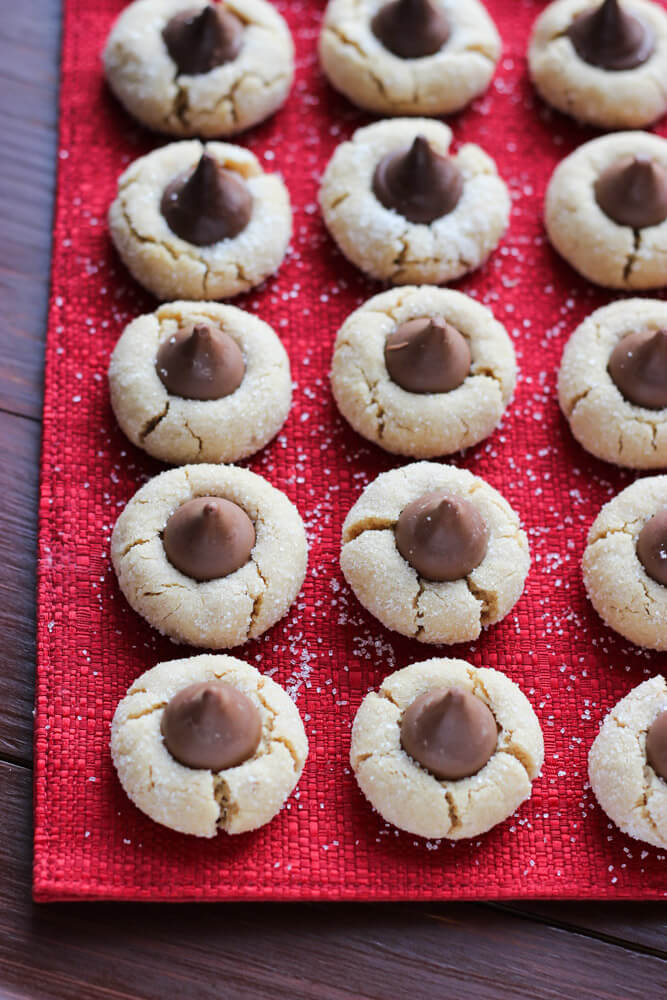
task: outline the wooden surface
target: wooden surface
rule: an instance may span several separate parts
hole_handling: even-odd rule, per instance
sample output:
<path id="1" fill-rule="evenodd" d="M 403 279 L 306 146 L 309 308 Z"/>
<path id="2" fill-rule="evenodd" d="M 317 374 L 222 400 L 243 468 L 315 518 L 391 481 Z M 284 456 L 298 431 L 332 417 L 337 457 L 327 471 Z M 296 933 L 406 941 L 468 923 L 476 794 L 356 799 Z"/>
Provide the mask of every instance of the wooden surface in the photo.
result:
<path id="1" fill-rule="evenodd" d="M 45 324 L 55 150 L 59 0 L 27 0 L 4 5 L 0 28 L 0 126 L 4 141 L 0 167 L 0 520 L 0 794 L 3 822 L 0 843 L 0 998 L 198 998 L 316 998 L 320 1000 L 421 998 L 567 1000 L 628 1000 L 662 996 L 667 988 L 667 922 L 660 904 L 363 905 L 299 906 L 269 905 L 152 906 L 97 904 L 33 906 L 30 897 L 31 835 L 31 715 L 34 660 L 34 572 L 43 339 Z"/>

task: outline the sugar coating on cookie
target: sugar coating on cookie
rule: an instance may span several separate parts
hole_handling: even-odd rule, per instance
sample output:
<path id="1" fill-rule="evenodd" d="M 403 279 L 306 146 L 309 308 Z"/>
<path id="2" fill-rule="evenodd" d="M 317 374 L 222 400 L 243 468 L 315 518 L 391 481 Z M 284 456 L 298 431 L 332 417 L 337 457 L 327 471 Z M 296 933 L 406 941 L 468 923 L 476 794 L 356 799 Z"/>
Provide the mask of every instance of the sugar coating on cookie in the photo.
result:
<path id="1" fill-rule="evenodd" d="M 298 710 L 284 689 L 245 662 L 230 656 L 205 654 L 161 663 L 136 679 L 116 708 L 111 727 L 111 753 L 122 787 L 137 807 L 155 821 L 181 833 L 210 838 L 223 831 L 229 834 L 238 834 L 264 826 L 279 812 L 299 780 L 308 752 L 307 738 Z M 259 714 L 261 725 L 259 745 L 251 756 L 238 765 L 215 772 L 209 769 L 185 766 L 177 761 L 166 747 L 161 729 L 164 710 L 173 697 L 194 682 L 224 681 L 249 698 Z"/>
<path id="2" fill-rule="evenodd" d="M 584 585 L 595 609 L 608 626 L 637 645 L 658 650 L 667 650 L 667 588 L 648 574 L 637 552 L 637 543 L 640 533 L 647 522 L 667 506 L 667 475 L 643 478 L 630 485 L 603 507 L 590 528 L 582 563 Z"/>
<path id="3" fill-rule="evenodd" d="M 378 691 L 369 693 L 359 707 L 352 728 L 350 761 L 362 792 L 384 819 L 407 832 L 431 839 L 445 838 L 455 840 L 477 836 L 506 819 L 530 796 L 533 782 L 539 773 L 544 759 L 543 738 L 538 720 L 527 698 L 516 684 L 498 670 L 475 667 L 463 660 L 441 658 L 415 663 L 388 676 Z M 476 774 L 455 780 L 440 780 L 407 753 L 401 742 L 401 723 L 406 711 L 414 701 L 429 690 L 458 688 L 479 698 L 492 712 L 498 729 L 497 746 L 485 765 Z"/>
<path id="4" fill-rule="evenodd" d="M 558 395 L 561 408 L 577 441 L 596 457 L 623 466 L 640 469 L 657 469 L 667 467 L 667 409 L 650 409 L 636 404 L 625 397 L 609 372 L 610 356 L 619 343 L 630 334 L 667 330 L 667 302 L 651 299 L 625 299 L 598 309 L 583 321 L 571 336 L 564 349 L 558 377 Z"/>
<path id="5" fill-rule="evenodd" d="M 452 134 L 447 125 L 431 119 L 399 119 L 381 121 L 357 130 L 351 140 L 339 145 L 325 170 L 319 194 L 320 206 L 328 229 L 345 256 L 360 269 L 373 277 L 396 284 L 440 284 L 454 279 L 480 266 L 497 246 L 508 225 L 510 206 L 508 190 L 498 174 L 493 160 L 478 146 L 465 143 L 451 159 L 463 179 L 462 193 L 454 209 L 427 225 L 411 222 L 397 211 L 382 204 L 373 190 L 374 176 L 379 163 L 387 156 L 410 148 L 418 136 L 424 137 L 437 155 L 447 156 Z"/>
<path id="6" fill-rule="evenodd" d="M 635 131 L 603 136 L 583 144 L 557 166 L 549 182 L 546 192 L 544 218 L 549 239 L 556 250 L 584 277 L 604 287 L 632 290 L 657 288 L 667 284 L 667 217 L 657 224 L 637 228 L 614 221 L 601 207 L 596 198 L 595 185 L 603 172 L 626 158 L 654 162 L 661 171 L 667 170 L 667 140 L 649 133 Z"/>
<path id="7" fill-rule="evenodd" d="M 606 717 L 589 753 L 589 779 L 594 793 L 602 809 L 623 832 L 634 838 L 667 849 L 667 782 L 657 774 L 647 759 L 646 746 L 647 732 L 659 714 L 667 710 L 667 682 L 663 676 L 657 675 L 639 685 L 615 705 Z"/>
<path id="8" fill-rule="evenodd" d="M 112 354 L 109 370 L 109 385 L 112 406 L 120 427 L 133 443 L 158 459 L 175 464 L 198 462 L 232 462 L 255 453 L 277 434 L 288 415 L 292 388 L 289 360 L 285 350 L 272 328 L 260 319 L 235 307 L 213 303 L 174 302 L 162 306 L 155 312 L 138 317 L 126 327 Z M 180 330 L 200 324 L 222 330 L 240 346 L 245 366 L 241 382 L 233 392 L 218 399 L 192 399 L 170 392 L 158 375 L 156 360 L 159 348 Z"/>
<path id="9" fill-rule="evenodd" d="M 579 55 L 567 31 L 577 17 L 601 5 L 597 0 L 558 0 L 549 5 L 538 17 L 533 28 L 528 53 L 529 72 L 537 90 L 548 103 L 583 122 L 609 129 L 639 128 L 649 125 L 664 114 L 667 109 L 667 89 L 663 83 L 667 74 L 667 14 L 659 4 L 642 0 L 621 0 L 621 10 L 638 18 L 647 25 L 653 36 L 653 47 L 646 59 L 631 69 L 613 71 L 588 62 Z"/>
<path id="10" fill-rule="evenodd" d="M 130 605 L 156 629 L 178 642 L 211 649 L 230 648 L 262 634 L 286 613 L 302 586 L 307 566 L 307 544 L 304 526 L 296 508 L 284 494 L 255 473 L 233 466 L 202 464 L 172 469 L 153 478 L 134 495 L 117 520 L 111 539 L 111 556 L 120 587 Z M 180 572 L 168 559 L 162 537 L 171 516 L 188 501 L 198 497 L 219 497 L 239 506 L 251 520 L 257 537 L 246 564 L 224 577 L 201 582 Z"/>
<path id="11" fill-rule="evenodd" d="M 226 0 L 225 7 L 241 25 L 238 51 L 233 57 L 206 71 L 193 73 L 181 70 L 170 54 L 163 33 L 173 18 L 185 12 L 196 13 L 212 7 L 206 0 L 138 0 L 124 9 L 113 26 L 103 53 L 106 78 L 113 92 L 129 112 L 142 123 L 157 131 L 183 137 L 200 136 L 210 138 L 230 136 L 248 129 L 276 111 L 286 100 L 294 76 L 294 50 L 290 33 L 284 20 L 271 4 L 262 0 Z"/>
<path id="12" fill-rule="evenodd" d="M 513 347 L 507 332 L 488 309 L 466 295 L 452 290 L 424 286 L 395 289 L 373 297 L 348 317 L 338 333 L 332 362 L 331 385 L 338 408 L 355 430 L 387 451 L 422 458 L 445 455 L 477 443 L 489 435 L 497 425 L 511 398 L 516 382 L 516 361 Z M 419 317 L 440 317 L 463 335 L 470 349 L 471 361 L 469 373 L 461 385 L 448 392 L 410 392 L 393 380 L 387 369 L 385 351 L 387 340 L 402 324 Z"/>
<path id="13" fill-rule="evenodd" d="M 109 223 L 112 239 L 123 261 L 137 281 L 161 300 L 183 299 L 202 300 L 229 298 L 255 287 L 278 269 L 285 255 L 291 234 L 292 217 L 287 189 L 279 175 L 265 173 L 254 154 L 238 146 L 214 142 L 202 143 L 194 140 L 168 144 L 134 161 L 119 178 L 118 193 L 109 210 Z M 248 223 L 236 236 L 207 245 L 196 245 L 175 234 L 162 213 L 161 204 L 166 189 L 177 177 L 195 170 L 205 153 L 221 168 L 243 180 L 251 197 L 252 210 Z"/>
<path id="14" fill-rule="evenodd" d="M 517 515 L 500 493 L 479 477 L 465 470 L 429 462 L 418 462 L 381 474 L 367 487 L 347 515 L 343 527 L 340 563 L 344 576 L 362 605 L 388 628 L 426 643 L 456 643 L 476 639 L 484 626 L 497 622 L 506 616 L 521 596 L 530 564 L 528 542 Z M 439 489 L 473 505 L 488 529 L 488 546 L 483 560 L 463 578 L 440 581 L 423 578 L 401 553 L 397 545 L 395 529 L 402 513 L 414 500 Z"/>
<path id="15" fill-rule="evenodd" d="M 450 32 L 443 45 L 431 54 L 414 58 L 402 58 L 385 46 L 373 29 L 374 19 L 388 0 L 329 0 L 319 41 L 320 63 L 332 85 L 354 103 L 371 111 L 388 115 L 416 114 L 437 116 L 459 110 L 488 88 L 501 52 L 501 41 L 495 26 L 483 5 L 475 0 L 462 4 L 447 0 L 434 0 L 434 5 L 443 12 Z"/>

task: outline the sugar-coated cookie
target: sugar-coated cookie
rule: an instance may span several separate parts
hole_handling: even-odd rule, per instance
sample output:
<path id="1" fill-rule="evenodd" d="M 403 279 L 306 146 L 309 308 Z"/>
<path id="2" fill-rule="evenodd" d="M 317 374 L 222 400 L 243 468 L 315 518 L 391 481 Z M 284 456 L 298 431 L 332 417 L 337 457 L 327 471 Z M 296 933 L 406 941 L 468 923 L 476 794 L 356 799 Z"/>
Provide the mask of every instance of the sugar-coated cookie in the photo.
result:
<path id="1" fill-rule="evenodd" d="M 550 179 L 545 198 L 545 224 L 551 244 L 579 273 L 591 281 L 609 288 L 636 290 L 658 288 L 667 284 L 667 140 L 653 134 L 637 131 L 603 136 L 583 144 L 559 164 Z"/>
<path id="2" fill-rule="evenodd" d="M 185 299 L 202 300 L 228 298 L 255 287 L 280 267 L 290 240 L 292 219 L 288 192 L 279 175 L 265 173 L 254 154 L 239 146 L 194 140 L 168 144 L 134 161 L 119 178 L 118 193 L 109 210 L 109 222 L 112 239 L 121 257 L 136 280 L 161 300 Z"/>
<path id="3" fill-rule="evenodd" d="M 516 513 L 497 490 L 465 469 L 423 461 L 383 473 L 367 486 L 346 517 L 342 532 L 341 567 L 345 578 L 363 606 L 389 628 L 425 643 L 455 643 L 476 640 L 484 626 L 503 619 L 521 597 L 530 562 L 528 543 Z"/>
<path id="4" fill-rule="evenodd" d="M 509 223 L 510 197 L 491 157 L 474 144 L 464 144 L 453 157 L 447 154 L 453 133 L 446 124 L 434 120 L 400 118 L 378 122 L 355 131 L 352 139 L 338 146 L 324 173 L 319 199 L 326 226 L 346 257 L 370 276 L 396 284 L 443 284 L 479 267 L 497 246 Z"/>
<path id="5" fill-rule="evenodd" d="M 397 288 L 373 297 L 348 317 L 337 335 L 332 364 L 331 385 L 339 409 L 355 430 L 387 451 L 422 458 L 446 455 L 484 440 L 497 425 L 513 393 L 516 381 L 516 361 L 512 343 L 505 329 L 488 309 L 468 296 L 452 290 L 423 286 Z"/>
<path id="6" fill-rule="evenodd" d="M 307 737 L 297 708 L 283 688 L 245 662 L 226 655 L 201 655 L 160 663 L 137 678 L 116 708 L 111 728 L 111 753 L 121 784 L 133 803 L 153 820 L 181 833 L 212 838 L 220 831 L 236 835 L 265 825 L 279 812 L 299 780 L 308 752 Z"/>
<path id="7" fill-rule="evenodd" d="M 667 849 L 667 683 L 663 676 L 658 675 L 640 684 L 614 706 L 606 717 L 589 753 L 589 779 L 594 793 L 602 809 L 623 832 L 634 838 Z"/>
<path id="8" fill-rule="evenodd" d="M 660 4 L 644 0 L 557 0 L 546 7 L 535 22 L 528 51 L 529 72 L 537 90 L 548 103 L 581 121 L 606 129 L 640 128 L 651 124 L 667 111 L 667 89 L 663 83 L 667 74 L 667 14 Z"/>
<path id="9" fill-rule="evenodd" d="M 359 707 L 352 729 L 350 761 L 362 792 L 384 819 L 407 832 L 431 839 L 444 838 L 455 840 L 477 836 L 509 817 L 531 795 L 532 783 L 540 772 L 544 756 L 542 731 L 529 701 L 517 685 L 497 669 L 477 668 L 463 660 L 442 658 L 415 663 L 388 676 L 378 691 L 369 693 Z"/>
<path id="10" fill-rule="evenodd" d="M 282 492 L 251 471 L 233 466 L 202 464 L 181 467 L 161 473 L 143 486 L 128 503 L 115 524 L 111 542 L 111 556 L 121 589 L 131 606 L 155 628 L 175 641 L 210 649 L 229 648 L 261 635 L 287 612 L 303 584 L 307 562 L 307 544 L 303 523 L 295 507 Z"/>
<path id="11" fill-rule="evenodd" d="M 436 117 L 459 110 L 487 89 L 501 52 L 501 41 L 495 26 L 483 5 L 475 0 L 463 4 L 446 0 L 329 0 L 319 41 L 320 62 L 332 85 L 357 105 L 380 114 L 391 115 L 416 114 Z"/>
<path id="12" fill-rule="evenodd" d="M 667 650 L 667 475 L 639 479 L 625 489 L 603 507 L 590 528 L 583 558 L 583 579 L 589 597 L 595 609 L 607 625 L 637 645 L 658 650 Z"/>
<path id="13" fill-rule="evenodd" d="M 126 327 L 113 352 L 109 369 L 109 383 L 112 408 L 123 431 L 133 443 L 158 459 L 175 464 L 198 462 L 232 462 L 257 452 L 278 433 L 289 412 L 292 387 L 289 360 L 285 350 L 273 329 L 259 318 L 232 306 L 213 303 L 176 302 L 163 305 L 155 312 L 137 317 Z"/>
<path id="14" fill-rule="evenodd" d="M 137 0 L 124 9 L 112 28 L 103 55 L 106 78 L 114 94 L 135 118 L 156 131 L 184 137 L 200 136 L 210 138 L 230 136 L 245 130 L 268 117 L 286 101 L 294 75 L 293 43 L 287 25 L 275 8 L 265 0 L 226 0 L 225 4 L 196 0 Z"/>

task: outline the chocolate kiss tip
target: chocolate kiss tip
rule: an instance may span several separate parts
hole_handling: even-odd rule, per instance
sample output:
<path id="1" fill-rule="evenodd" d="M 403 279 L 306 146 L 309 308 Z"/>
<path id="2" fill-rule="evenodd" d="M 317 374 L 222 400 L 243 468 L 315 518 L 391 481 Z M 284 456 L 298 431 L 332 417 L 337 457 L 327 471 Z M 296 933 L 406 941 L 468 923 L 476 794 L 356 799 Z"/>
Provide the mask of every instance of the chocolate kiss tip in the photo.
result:
<path id="1" fill-rule="evenodd" d="M 655 35 L 652 29 L 632 13 L 626 12 L 616 0 L 605 0 L 602 4 L 578 15 L 569 26 L 567 33 L 579 57 L 589 64 L 608 71 L 618 71 L 631 70 L 644 63 L 651 55 L 655 46 Z"/>

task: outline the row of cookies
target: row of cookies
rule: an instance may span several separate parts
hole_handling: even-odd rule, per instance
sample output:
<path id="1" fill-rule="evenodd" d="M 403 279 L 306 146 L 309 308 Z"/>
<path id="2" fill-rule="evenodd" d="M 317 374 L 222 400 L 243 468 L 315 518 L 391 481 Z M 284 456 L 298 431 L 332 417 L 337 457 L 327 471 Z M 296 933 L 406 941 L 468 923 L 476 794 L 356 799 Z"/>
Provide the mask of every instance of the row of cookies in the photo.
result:
<path id="1" fill-rule="evenodd" d="M 111 88 L 130 113 L 154 130 L 178 136 L 220 137 L 234 135 L 265 119 L 285 102 L 294 77 L 294 49 L 288 26 L 266 0 L 226 0 L 225 5 L 197 0 L 136 0 L 121 14 L 112 29 L 104 51 L 105 72 Z M 332 85 L 360 107 L 383 115 L 412 114 L 437 116 L 459 111 L 488 88 L 501 52 L 501 40 L 491 17 L 478 0 L 461 3 L 447 0 L 329 0 L 320 34 L 319 54 L 322 67 Z M 583 121 L 607 128 L 641 127 L 651 123 L 667 111 L 667 97 L 661 84 L 667 65 L 667 14 L 652 0 L 604 0 L 596 5 L 584 0 L 555 0 L 536 19 L 528 49 L 529 70 L 537 90 L 551 105 Z"/>

